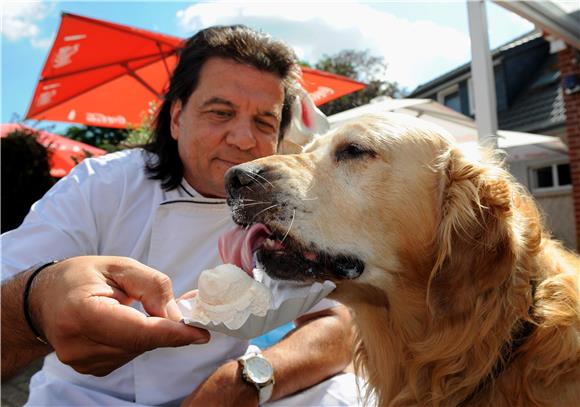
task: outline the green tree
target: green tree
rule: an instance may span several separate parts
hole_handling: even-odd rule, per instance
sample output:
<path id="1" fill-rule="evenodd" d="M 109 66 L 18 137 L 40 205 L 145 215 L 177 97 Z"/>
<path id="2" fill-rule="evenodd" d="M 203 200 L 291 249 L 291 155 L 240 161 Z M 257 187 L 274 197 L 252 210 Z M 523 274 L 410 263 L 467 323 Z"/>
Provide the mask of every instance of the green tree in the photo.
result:
<path id="1" fill-rule="evenodd" d="M 365 88 L 356 92 L 341 97 L 325 104 L 319 107 L 326 115 L 330 115 L 359 106 L 369 103 L 371 99 L 380 96 L 400 97 L 403 93 L 396 82 L 386 81 L 387 65 L 382 57 L 371 55 L 369 50 L 360 51 L 352 50 L 344 50 L 332 56 L 324 55 L 322 59 L 315 64 L 315 68 L 321 70 L 336 74 L 345 76 L 368 85 Z"/>
<path id="2" fill-rule="evenodd" d="M 71 126 L 65 131 L 64 136 L 68 138 L 101 148 L 109 152 L 116 151 L 125 148 L 123 143 L 127 138 L 130 132 L 126 129 L 118 129 L 93 126 L 86 126 Z"/>
<path id="3" fill-rule="evenodd" d="M 156 102 L 150 102 L 147 111 L 143 112 L 141 124 L 137 126 L 129 126 L 125 129 L 121 129 L 91 126 L 72 126 L 67 129 L 63 136 L 101 148 L 109 152 L 117 151 L 123 149 L 139 146 L 147 143 L 152 135 L 153 125 L 157 108 Z"/>
<path id="4" fill-rule="evenodd" d="M 154 122 L 157 110 L 157 103 L 153 101 L 149 103 L 147 111 L 142 114 L 142 120 L 140 125 L 136 127 L 129 126 L 128 131 L 128 137 L 124 140 L 123 145 L 128 148 L 142 146 L 148 143 L 151 139 L 153 132 Z"/>

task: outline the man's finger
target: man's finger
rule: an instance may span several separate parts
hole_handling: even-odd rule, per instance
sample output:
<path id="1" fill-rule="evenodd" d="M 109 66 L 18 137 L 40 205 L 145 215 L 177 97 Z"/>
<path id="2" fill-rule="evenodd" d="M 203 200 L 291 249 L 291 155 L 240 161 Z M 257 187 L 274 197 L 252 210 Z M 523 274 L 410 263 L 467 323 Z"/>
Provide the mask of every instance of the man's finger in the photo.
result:
<path id="1" fill-rule="evenodd" d="M 84 308 L 86 321 L 100 320 L 102 324 L 89 326 L 87 336 L 96 341 L 104 344 L 117 345 L 133 352 L 141 353 L 159 347 L 175 347 L 193 344 L 201 344 L 209 341 L 210 336 L 208 331 L 163 318 L 153 317 L 148 317 L 142 313 L 130 307 L 106 301 L 102 301 L 95 297 L 87 299 L 88 303 Z"/>
<path id="2" fill-rule="evenodd" d="M 165 318 L 180 319 L 177 314 L 178 308 L 169 304 L 174 299 L 171 281 L 168 276 L 156 270 L 136 261 L 129 259 L 121 258 L 117 263 L 109 264 L 108 271 L 108 277 L 113 280 L 115 284 L 129 296 L 141 302 L 147 313 L 151 315 Z"/>

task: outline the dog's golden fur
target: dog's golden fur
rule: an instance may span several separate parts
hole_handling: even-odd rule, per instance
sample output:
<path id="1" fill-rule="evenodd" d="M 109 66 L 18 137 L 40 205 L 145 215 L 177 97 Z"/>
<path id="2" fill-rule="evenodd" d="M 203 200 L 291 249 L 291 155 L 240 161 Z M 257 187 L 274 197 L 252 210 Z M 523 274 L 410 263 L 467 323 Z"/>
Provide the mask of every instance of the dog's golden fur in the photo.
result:
<path id="1" fill-rule="evenodd" d="M 549 237 L 533 199 L 493 157 L 473 158 L 437 129 L 417 119 L 388 115 L 366 117 L 357 122 L 335 130 L 306 147 L 303 154 L 265 158 L 254 162 L 266 169 L 272 193 L 294 210 L 289 238 L 324 252 L 354 254 L 366 264 L 363 274 L 354 279 L 338 279 L 333 297 L 351 307 L 357 327 L 355 368 L 364 376 L 379 406 L 538 406 L 571 407 L 580 406 L 580 259 Z M 274 230 L 288 229 L 288 215 L 272 209 L 260 219 Z"/>

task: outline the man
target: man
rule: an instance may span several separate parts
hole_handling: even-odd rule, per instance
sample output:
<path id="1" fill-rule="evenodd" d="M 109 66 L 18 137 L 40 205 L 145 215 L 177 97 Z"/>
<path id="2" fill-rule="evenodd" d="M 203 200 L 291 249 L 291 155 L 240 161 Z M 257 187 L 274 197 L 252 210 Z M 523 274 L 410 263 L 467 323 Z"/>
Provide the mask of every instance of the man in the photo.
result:
<path id="1" fill-rule="evenodd" d="M 29 405 L 174 405 L 184 400 L 184 405 L 252 405 L 281 398 L 311 386 L 341 371 L 351 359 L 349 314 L 341 307 L 325 308 L 321 306 L 297 320 L 297 328 L 289 337 L 264 352 L 274 371 L 275 385 L 266 392 L 242 376 L 243 365 L 235 359 L 242 355 L 248 343 L 217 333 L 211 333 L 175 322 L 181 316 L 173 298 L 194 288 L 200 271 L 220 264 L 216 249 L 218 236 L 232 225 L 224 198 L 224 172 L 236 164 L 275 153 L 290 119 L 296 68 L 295 55 L 284 44 L 242 26 L 208 28 L 186 42 L 157 118 L 154 139 L 145 149 L 134 149 L 83 162 L 34 205 L 21 228 L 3 235 L 3 276 L 15 276 L 2 284 L 2 376 L 3 380 L 37 358 L 47 354 L 42 370 L 31 379 Z M 68 259 L 39 269 L 40 264 L 64 258 Z"/>

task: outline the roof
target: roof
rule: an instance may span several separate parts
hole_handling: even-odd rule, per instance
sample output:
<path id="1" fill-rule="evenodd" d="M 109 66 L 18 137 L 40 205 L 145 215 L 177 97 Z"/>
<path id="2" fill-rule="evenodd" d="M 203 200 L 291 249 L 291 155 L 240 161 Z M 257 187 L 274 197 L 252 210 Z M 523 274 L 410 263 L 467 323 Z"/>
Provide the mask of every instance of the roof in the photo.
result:
<path id="1" fill-rule="evenodd" d="M 516 14 L 532 23 L 540 30 L 562 40 L 573 48 L 580 49 L 580 4 L 578 1 L 564 0 L 518 1 L 492 0 L 498 5 Z"/>
<path id="2" fill-rule="evenodd" d="M 532 131 L 536 132 L 558 126 L 564 124 L 566 119 L 564 101 L 562 88 L 560 85 L 560 73 L 557 67 L 557 56 L 553 53 L 547 60 L 544 65 L 530 83 L 530 85 L 525 87 L 523 91 L 513 102 L 508 110 L 499 112 L 498 117 L 498 124 L 500 128 L 508 130 L 513 129 L 520 131 Z"/>
<path id="3" fill-rule="evenodd" d="M 423 93 L 462 74 L 469 72 L 471 68 L 471 62 L 468 62 L 430 81 L 420 85 L 411 92 L 407 97 L 412 98 L 421 97 Z M 498 47 L 491 51 L 492 59 L 497 58 L 506 53 L 511 52 L 516 48 L 521 46 L 543 38 L 541 32 L 534 30 Z"/>

